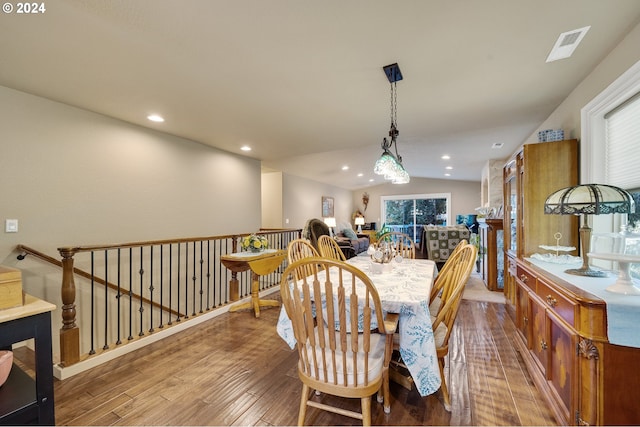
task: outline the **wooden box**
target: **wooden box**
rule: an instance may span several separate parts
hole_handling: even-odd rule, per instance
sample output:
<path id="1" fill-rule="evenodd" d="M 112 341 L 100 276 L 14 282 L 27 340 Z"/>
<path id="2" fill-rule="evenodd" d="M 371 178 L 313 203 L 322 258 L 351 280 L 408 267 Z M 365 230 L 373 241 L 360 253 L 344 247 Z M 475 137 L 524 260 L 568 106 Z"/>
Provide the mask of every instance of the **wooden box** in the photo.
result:
<path id="1" fill-rule="evenodd" d="M 22 288 L 21 271 L 17 269 L 8 267 L 0 266 L 0 309 L 10 308 L 23 305 L 23 295 Z"/>

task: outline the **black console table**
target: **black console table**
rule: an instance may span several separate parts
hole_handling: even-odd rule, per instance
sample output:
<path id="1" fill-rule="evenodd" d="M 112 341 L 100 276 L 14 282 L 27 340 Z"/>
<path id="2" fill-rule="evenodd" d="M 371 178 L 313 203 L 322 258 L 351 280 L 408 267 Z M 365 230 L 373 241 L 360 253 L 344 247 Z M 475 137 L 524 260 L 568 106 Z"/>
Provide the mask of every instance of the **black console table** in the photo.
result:
<path id="1" fill-rule="evenodd" d="M 35 342 L 35 369 L 36 377 L 35 381 L 15 364 L 6 382 L 0 389 L 0 425 L 23 425 L 27 424 L 50 425 L 55 425 L 53 383 L 51 311 L 55 309 L 55 305 L 25 294 L 25 305 L 13 308 L 0 310 L 0 348 L 11 348 L 12 344 L 34 338 Z"/>

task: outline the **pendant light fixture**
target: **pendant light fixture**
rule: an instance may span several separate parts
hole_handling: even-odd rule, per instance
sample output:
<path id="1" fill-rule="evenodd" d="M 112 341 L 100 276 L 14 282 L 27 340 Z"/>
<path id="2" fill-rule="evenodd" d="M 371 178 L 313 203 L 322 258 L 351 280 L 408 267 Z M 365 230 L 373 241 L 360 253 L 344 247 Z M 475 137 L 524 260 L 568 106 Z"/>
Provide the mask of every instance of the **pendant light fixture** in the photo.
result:
<path id="1" fill-rule="evenodd" d="M 379 175 L 383 175 L 385 179 L 390 180 L 395 184 L 405 184 L 410 182 L 410 176 L 402 164 L 402 159 L 397 150 L 397 137 L 399 133 L 397 126 L 397 93 L 396 82 L 404 79 L 397 63 L 382 67 L 390 83 L 391 89 L 391 106 L 390 110 L 391 122 L 389 133 L 389 140 L 385 136 L 381 145 L 383 152 L 381 156 L 375 163 L 374 172 Z M 393 145 L 395 156 L 390 150 Z"/>

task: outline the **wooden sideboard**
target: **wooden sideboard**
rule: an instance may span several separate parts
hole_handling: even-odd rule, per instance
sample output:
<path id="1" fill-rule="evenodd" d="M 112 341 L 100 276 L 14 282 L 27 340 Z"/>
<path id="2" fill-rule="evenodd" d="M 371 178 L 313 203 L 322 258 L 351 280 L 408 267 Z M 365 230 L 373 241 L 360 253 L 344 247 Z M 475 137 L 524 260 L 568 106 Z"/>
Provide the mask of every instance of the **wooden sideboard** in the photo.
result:
<path id="1" fill-rule="evenodd" d="M 640 420 L 640 370 L 637 365 L 640 360 L 640 348 L 629 347 L 611 344 L 607 336 L 607 314 L 605 301 L 529 262 L 509 255 L 507 259 L 507 280 L 515 286 L 515 317 L 517 332 L 516 345 L 536 385 L 543 395 L 554 415 L 560 425 L 640 425 Z"/>

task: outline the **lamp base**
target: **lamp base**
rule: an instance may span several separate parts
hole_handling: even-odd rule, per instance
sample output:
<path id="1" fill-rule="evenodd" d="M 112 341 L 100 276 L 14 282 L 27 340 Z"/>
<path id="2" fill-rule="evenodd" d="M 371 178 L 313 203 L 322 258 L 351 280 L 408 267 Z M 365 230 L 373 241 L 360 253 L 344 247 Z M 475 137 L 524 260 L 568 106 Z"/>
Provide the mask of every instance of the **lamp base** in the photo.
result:
<path id="1" fill-rule="evenodd" d="M 590 268 L 587 254 L 590 248 L 591 234 L 591 229 L 587 223 L 587 218 L 586 214 L 583 214 L 583 225 L 579 228 L 582 258 L 583 262 L 581 267 L 576 269 L 571 269 L 565 270 L 565 273 L 575 275 L 587 277 L 602 278 L 607 277 L 607 273 L 603 271 Z"/>
<path id="2" fill-rule="evenodd" d="M 565 273 L 570 274 L 589 277 L 601 278 L 606 277 L 608 276 L 606 272 L 589 268 L 579 268 L 577 269 L 571 269 L 565 270 Z"/>

